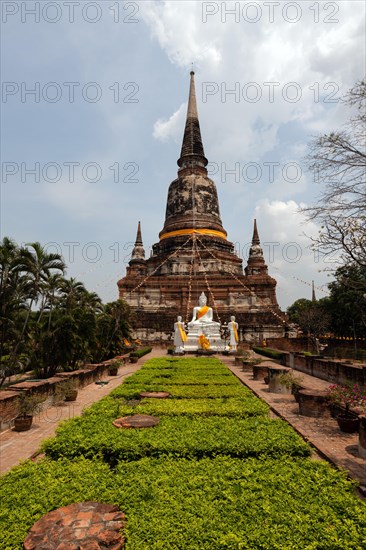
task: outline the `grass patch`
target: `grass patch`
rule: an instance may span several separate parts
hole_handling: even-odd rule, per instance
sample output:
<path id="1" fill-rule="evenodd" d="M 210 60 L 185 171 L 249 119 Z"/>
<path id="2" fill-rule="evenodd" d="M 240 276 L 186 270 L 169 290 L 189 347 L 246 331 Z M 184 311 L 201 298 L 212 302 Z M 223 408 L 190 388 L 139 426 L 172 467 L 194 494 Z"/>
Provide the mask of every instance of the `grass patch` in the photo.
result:
<path id="1" fill-rule="evenodd" d="M 141 392 L 150 391 L 165 391 L 170 393 L 172 398 L 179 399 L 195 399 L 208 398 L 213 399 L 220 398 L 241 397 L 247 395 L 250 390 L 246 390 L 241 384 L 227 385 L 217 385 L 213 384 L 209 385 L 173 385 L 167 380 L 156 383 L 152 382 L 140 383 L 136 383 L 132 381 L 128 384 L 124 384 L 110 393 L 111 397 L 130 399 L 137 398 Z"/>
<path id="2" fill-rule="evenodd" d="M 28 530 L 45 512 L 79 501 L 92 500 L 117 504 L 127 515 L 126 550 L 361 550 L 366 549 L 366 505 L 354 495 L 354 484 L 347 480 L 345 474 L 321 462 L 309 460 L 310 448 L 285 421 L 268 419 L 268 406 L 237 381 L 217 358 L 166 358 L 149 360 L 141 370 L 108 396 L 86 410 L 83 416 L 64 422 L 58 429 L 57 436 L 43 443 L 48 457 L 38 463 L 27 461 L 3 477 L 0 487 L 0 531 L 2 535 L 1 550 L 20 550 Z M 115 417 L 138 413 L 153 414 L 161 419 L 159 426 L 143 430 L 118 430 L 111 423 Z M 166 390 L 174 396 L 166 400 L 143 399 L 134 407 L 125 402 L 147 390 Z"/>
<path id="3" fill-rule="evenodd" d="M 300 550 L 361 550 L 365 547 L 366 527 L 366 505 L 353 495 L 353 486 L 342 473 L 333 469 L 325 463 L 313 462 L 306 459 L 250 459 L 244 460 L 219 457 L 212 459 L 192 460 L 164 458 L 143 460 L 131 463 L 121 463 L 113 473 L 106 465 L 97 461 L 77 460 L 43 461 L 37 464 L 27 462 L 3 477 L 0 492 L 2 507 L 0 514 L 0 527 L 2 535 L 2 550 L 20 550 L 28 529 L 45 513 L 58 507 L 85 500 L 95 500 L 117 504 L 127 515 L 126 550 Z"/>
<path id="4" fill-rule="evenodd" d="M 96 403 L 85 412 L 85 416 L 94 415 L 103 415 L 112 419 L 122 416 L 137 414 L 147 414 L 159 416 L 186 416 L 190 417 L 201 416 L 218 416 L 244 418 L 254 416 L 267 415 L 269 410 L 268 405 L 252 395 L 233 398 L 203 399 L 142 399 L 139 404 L 131 406 L 123 399 L 108 397 Z"/>
<path id="5" fill-rule="evenodd" d="M 80 501 L 88 500 L 106 502 L 113 502 L 114 496 L 111 491 L 111 473 L 108 465 L 98 460 L 87 461 L 82 458 L 77 461 L 69 461 L 65 460 L 55 461 L 44 460 L 38 463 L 26 461 L 1 478 L 0 493 L 0 528 L 1 536 L 0 549 L 5 550 L 15 550 L 23 548 L 23 543 L 28 531 L 36 521 L 46 513 L 59 507 Z"/>
<path id="6" fill-rule="evenodd" d="M 153 457 L 165 456 L 185 458 L 200 458 L 221 455 L 243 458 L 254 456 L 310 456 L 310 448 L 296 433 L 291 427 L 281 420 L 275 420 L 264 417 L 257 417 L 245 419 L 230 418 L 213 416 L 205 418 L 169 417 L 162 417 L 159 425 L 153 428 L 132 430 L 117 429 L 112 424 L 111 419 L 99 415 L 88 416 L 67 421 L 57 432 L 57 437 L 50 439 L 43 443 L 42 450 L 50 457 L 57 459 L 61 457 L 73 458 L 79 456 L 90 458 L 98 456 L 113 467 L 121 460 L 132 461 L 148 456 Z"/>

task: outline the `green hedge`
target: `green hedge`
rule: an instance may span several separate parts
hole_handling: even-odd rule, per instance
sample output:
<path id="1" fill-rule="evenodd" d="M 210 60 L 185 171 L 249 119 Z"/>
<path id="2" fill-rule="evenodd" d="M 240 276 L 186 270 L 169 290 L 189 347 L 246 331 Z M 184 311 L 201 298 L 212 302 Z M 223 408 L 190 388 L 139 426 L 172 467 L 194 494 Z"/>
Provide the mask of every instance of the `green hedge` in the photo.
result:
<path id="1" fill-rule="evenodd" d="M 136 357 L 140 358 L 145 355 L 151 352 L 153 348 L 149 347 L 146 347 L 130 352 L 129 356 L 132 357 Z"/>
<path id="2" fill-rule="evenodd" d="M 269 357 L 276 360 L 281 360 L 284 358 L 285 354 L 282 352 L 268 348 L 253 347 L 252 349 L 257 353 L 264 356 Z"/>
<path id="3" fill-rule="evenodd" d="M 361 550 L 366 547 L 366 504 L 355 497 L 354 485 L 340 472 L 321 462 L 309 460 L 310 448 L 285 422 L 267 418 L 268 406 L 241 385 L 224 383 L 229 372 L 216 358 L 150 359 L 138 375 L 133 375 L 128 382 L 88 409 L 83 416 L 65 422 L 59 427 L 57 436 L 43 443 L 48 457 L 38 463 L 28 461 L 3 477 L 0 486 L 0 549 L 20 550 L 28 530 L 44 513 L 73 502 L 92 500 L 117 504 L 127 515 L 126 550 Z M 111 421 L 118 416 L 136 413 L 155 414 L 161 418 L 159 426 L 143 430 L 117 430 Z M 125 401 L 144 389 L 165 389 L 177 397 L 164 400 L 143 399 L 135 407 Z M 211 376 L 223 383 L 203 385 Z"/>
<path id="4" fill-rule="evenodd" d="M 151 372 L 142 372 L 135 373 L 140 376 L 134 376 L 127 379 L 125 383 L 125 386 L 145 384 L 152 384 L 157 385 L 161 384 L 178 385 L 220 385 L 243 386 L 238 379 L 232 376 L 211 374 L 201 374 L 193 377 L 190 373 L 161 372 L 154 374 Z"/>
<path id="5" fill-rule="evenodd" d="M 123 385 L 111 392 L 111 396 L 118 398 L 122 397 L 128 399 L 137 398 L 141 392 L 148 391 L 165 391 L 170 393 L 173 398 L 178 399 L 184 398 L 188 399 L 209 398 L 213 399 L 218 398 L 240 397 L 246 394 L 242 385 L 230 385 L 222 386 L 212 385 L 208 386 L 198 385 L 171 385 L 167 383 L 162 383 L 156 384 L 152 383 L 140 384 L 136 385 L 132 383 L 130 384 Z"/>
<path id="6" fill-rule="evenodd" d="M 79 456 L 91 458 L 97 455 L 111 466 L 115 466 L 121 460 L 133 461 L 147 456 L 156 457 L 163 456 L 191 458 L 213 457 L 219 455 L 224 455 L 242 458 L 252 456 L 310 456 L 310 448 L 296 433 L 290 426 L 281 420 L 274 420 L 264 417 L 256 417 L 245 419 L 218 417 L 197 418 L 177 417 L 162 417 L 159 424 L 155 428 L 143 429 L 118 429 L 113 426 L 112 419 L 101 415 L 90 415 L 68 421 L 57 430 L 57 437 L 45 441 L 41 448 L 50 457 L 57 459 L 61 457 L 73 458 Z"/>
<path id="7" fill-rule="evenodd" d="M 119 502 L 125 502 L 128 519 L 127 526 L 127 550 L 187 550 L 243 550 L 360 550 L 365 547 L 366 527 L 366 504 L 353 497 L 352 488 L 344 476 L 327 465 L 307 460 L 239 460 L 221 457 L 210 460 L 193 461 L 179 460 L 143 460 L 134 464 L 121 464 L 116 471 L 116 484 L 120 486 Z"/>
<path id="8" fill-rule="evenodd" d="M 158 416 L 180 416 L 180 415 L 192 417 L 197 416 L 221 416 L 242 418 L 246 418 L 250 416 L 257 416 L 268 415 L 269 407 L 267 404 L 252 396 L 245 397 L 214 399 L 147 399 L 142 399 L 139 404 L 134 405 L 130 405 L 123 399 L 116 399 L 107 397 L 96 403 L 84 413 L 84 417 L 102 415 L 113 420 L 117 417 L 135 414 L 148 414 Z"/>
<path id="9" fill-rule="evenodd" d="M 0 491 L 0 549 L 5 550 L 19 550 L 23 548 L 23 541 L 32 525 L 44 514 L 59 507 L 80 501 L 90 501 L 113 502 L 114 496 L 110 489 L 111 485 L 111 473 L 108 465 L 96 460 L 90 462 L 80 458 L 77 462 L 64 460 L 58 461 L 50 461 L 46 460 L 36 463 L 28 461 L 15 468 L 9 473 L 1 478 Z"/>
<path id="10" fill-rule="evenodd" d="M 29 461 L 2 478 L 0 489 L 0 516 L 1 548 L 5 550 L 21 550 L 27 532 L 36 520 L 50 510 L 78 501 L 95 500 L 117 504 L 127 515 L 126 550 L 361 550 L 365 548 L 366 528 L 366 504 L 353 495 L 353 486 L 343 474 L 324 463 L 302 459 L 261 460 L 251 459 L 243 460 L 218 457 L 202 460 L 145 459 L 131 463 L 120 463 L 114 472 L 101 462 L 80 459 L 76 461 L 45 461 L 35 464 Z"/>
<path id="11" fill-rule="evenodd" d="M 231 375 L 226 366 L 220 362 L 217 358 L 209 358 L 205 357 L 197 358 L 193 357 L 181 358 L 173 358 L 164 357 L 151 359 L 146 363 L 144 365 L 142 371 L 148 371 L 157 369 L 160 370 L 165 370 L 165 369 L 188 373 L 189 372 L 197 374 L 205 372 L 211 374 L 215 373 L 224 375 L 227 374 Z"/>

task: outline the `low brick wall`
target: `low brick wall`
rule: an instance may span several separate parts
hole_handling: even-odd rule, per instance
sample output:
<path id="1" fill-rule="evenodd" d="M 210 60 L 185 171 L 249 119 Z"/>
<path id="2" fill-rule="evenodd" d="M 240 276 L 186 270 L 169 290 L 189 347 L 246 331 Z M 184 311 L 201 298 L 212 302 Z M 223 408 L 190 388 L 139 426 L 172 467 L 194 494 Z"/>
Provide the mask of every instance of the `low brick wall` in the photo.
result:
<path id="1" fill-rule="evenodd" d="M 7 389 L 11 391 L 24 391 L 30 394 L 36 394 L 40 395 L 48 393 L 49 389 L 49 383 L 47 379 L 40 381 L 27 381 L 21 382 L 10 386 L 9 385 Z"/>
<path id="2" fill-rule="evenodd" d="M 13 420 L 17 414 L 17 405 L 19 397 L 19 392 L 7 390 L 0 391 L 0 431 L 7 429 L 12 426 Z"/>
<path id="3" fill-rule="evenodd" d="M 363 339 L 349 340 L 347 341 L 334 338 L 324 339 L 320 337 L 320 344 L 326 344 L 325 351 L 326 355 L 332 358 L 336 357 L 340 358 L 349 357 L 354 357 L 355 347 L 358 351 L 366 349 L 366 343 Z M 270 338 L 266 339 L 267 347 L 285 351 L 301 352 L 308 351 L 314 352 L 315 351 L 308 338 L 303 336 L 304 337 L 292 338 Z"/>
<path id="4" fill-rule="evenodd" d="M 308 350 L 308 338 L 267 338 L 266 343 L 268 348 L 272 348 L 281 351 L 295 351 L 299 352 Z"/>
<path id="5" fill-rule="evenodd" d="M 14 419 L 17 415 L 17 406 L 20 392 L 39 395 L 45 398 L 43 406 L 44 410 L 52 405 L 55 392 L 57 387 L 67 380 L 76 380 L 80 389 L 99 380 L 107 374 L 111 359 L 102 363 L 96 364 L 87 364 L 81 369 L 70 372 L 60 373 L 51 378 L 34 382 L 26 381 L 11 385 L 5 389 L 0 391 L 0 432 L 12 427 Z M 129 354 L 114 358 L 119 359 L 125 364 L 129 361 Z"/>
<path id="6" fill-rule="evenodd" d="M 302 372 L 333 383 L 347 383 L 345 382 L 357 383 L 366 388 L 366 365 L 353 365 L 342 362 L 316 356 L 306 356 L 293 352 L 284 352 L 284 363 L 289 367 Z"/>

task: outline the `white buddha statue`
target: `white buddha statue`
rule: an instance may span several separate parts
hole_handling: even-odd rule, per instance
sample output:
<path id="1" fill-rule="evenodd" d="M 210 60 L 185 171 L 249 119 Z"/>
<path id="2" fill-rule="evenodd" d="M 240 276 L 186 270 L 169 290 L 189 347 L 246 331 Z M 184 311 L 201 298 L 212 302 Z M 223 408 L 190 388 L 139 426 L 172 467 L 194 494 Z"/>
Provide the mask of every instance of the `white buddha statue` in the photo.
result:
<path id="1" fill-rule="evenodd" d="M 230 346 L 232 351 L 236 351 L 239 340 L 238 332 L 238 328 L 239 328 L 238 324 L 235 320 L 235 316 L 231 316 L 230 321 L 228 324 L 228 328 L 230 332 Z"/>
<path id="2" fill-rule="evenodd" d="M 188 330 L 187 341 L 184 345 L 185 351 L 194 351 L 198 349 L 199 345 L 199 337 L 203 334 L 209 341 L 210 349 L 216 351 L 224 348 L 225 342 L 221 339 L 220 328 L 220 323 L 213 321 L 213 311 L 211 307 L 207 306 L 207 298 L 203 291 L 199 298 L 199 306 L 194 307 L 192 320 L 188 324 Z"/>
<path id="3" fill-rule="evenodd" d="M 177 321 L 174 325 L 174 339 L 175 353 L 182 353 L 184 350 L 184 344 L 187 340 L 187 336 L 184 329 L 184 324 L 182 321 L 182 317 L 178 315 L 177 320 Z"/>
<path id="4" fill-rule="evenodd" d="M 213 321 L 213 311 L 211 307 L 207 306 L 207 298 L 204 292 L 202 292 L 199 298 L 199 306 L 193 308 L 193 316 L 191 322 L 189 323 L 189 327 L 196 325 L 218 325 L 220 324 Z"/>

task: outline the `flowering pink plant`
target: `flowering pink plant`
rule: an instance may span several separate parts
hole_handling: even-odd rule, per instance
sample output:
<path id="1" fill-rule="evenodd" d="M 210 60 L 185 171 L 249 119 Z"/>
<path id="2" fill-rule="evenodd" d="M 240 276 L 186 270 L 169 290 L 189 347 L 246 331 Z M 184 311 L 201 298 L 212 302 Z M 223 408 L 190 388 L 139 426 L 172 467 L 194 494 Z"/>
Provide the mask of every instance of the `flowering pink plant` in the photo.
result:
<path id="1" fill-rule="evenodd" d="M 329 387 L 327 391 L 328 395 L 327 396 L 330 402 L 337 405 L 345 407 L 345 413 L 348 417 L 350 407 L 360 405 L 366 404 L 366 390 L 356 383 L 357 384 L 334 384 Z"/>

